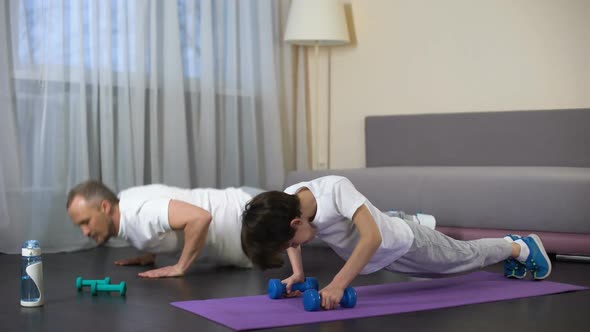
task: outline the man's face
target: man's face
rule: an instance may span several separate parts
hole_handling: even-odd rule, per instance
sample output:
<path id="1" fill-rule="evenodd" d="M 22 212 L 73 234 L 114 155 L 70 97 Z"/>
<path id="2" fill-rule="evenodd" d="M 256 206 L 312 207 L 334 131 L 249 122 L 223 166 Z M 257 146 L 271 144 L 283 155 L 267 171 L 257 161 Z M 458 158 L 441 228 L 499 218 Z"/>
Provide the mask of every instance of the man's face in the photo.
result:
<path id="1" fill-rule="evenodd" d="M 87 200 L 80 196 L 76 196 L 72 201 L 68 210 L 68 213 L 74 224 L 80 227 L 84 235 L 84 236 L 91 237 L 99 245 L 104 243 L 110 238 L 114 226 L 110 214 L 112 207 L 108 201 L 103 201 L 99 203 Z"/>

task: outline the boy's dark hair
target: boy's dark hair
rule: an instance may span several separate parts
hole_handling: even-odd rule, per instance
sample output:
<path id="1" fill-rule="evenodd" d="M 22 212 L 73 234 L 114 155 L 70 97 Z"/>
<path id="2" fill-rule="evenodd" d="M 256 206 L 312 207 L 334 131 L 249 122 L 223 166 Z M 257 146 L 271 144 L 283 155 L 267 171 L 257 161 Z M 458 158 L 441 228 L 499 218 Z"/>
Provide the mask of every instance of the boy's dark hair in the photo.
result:
<path id="1" fill-rule="evenodd" d="M 100 182 L 95 180 L 88 180 L 77 185 L 69 191 L 67 199 L 66 207 L 68 210 L 73 200 L 76 196 L 80 196 L 84 198 L 87 202 L 94 202 L 98 204 L 103 200 L 108 200 L 111 204 L 115 205 L 119 203 L 119 200 L 115 193 L 110 190 L 110 189 Z"/>
<path id="2" fill-rule="evenodd" d="M 300 208 L 300 203 L 297 196 L 278 191 L 269 191 L 257 195 L 246 204 L 245 211 L 243 212 L 241 236 L 243 250 L 253 263 L 253 264 L 262 269 L 279 267 L 283 265 L 282 251 L 286 249 L 286 247 L 295 234 L 295 230 L 291 227 L 290 222 L 301 215 Z"/>

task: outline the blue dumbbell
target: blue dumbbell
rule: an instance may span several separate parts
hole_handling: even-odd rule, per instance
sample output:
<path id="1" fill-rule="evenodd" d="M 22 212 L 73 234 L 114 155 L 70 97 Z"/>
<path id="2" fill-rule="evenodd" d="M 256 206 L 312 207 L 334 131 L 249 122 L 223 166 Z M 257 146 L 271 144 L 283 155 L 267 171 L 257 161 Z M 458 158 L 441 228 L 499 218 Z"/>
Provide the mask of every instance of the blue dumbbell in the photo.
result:
<path id="1" fill-rule="evenodd" d="M 321 297 L 318 291 L 313 289 L 311 289 L 304 292 L 303 302 L 305 311 L 318 311 L 321 306 Z M 351 287 L 347 287 L 344 291 L 343 297 L 340 302 L 340 306 L 344 308 L 351 308 L 355 306 L 357 302 L 357 295 L 355 289 Z"/>
<path id="2" fill-rule="evenodd" d="M 96 283 L 91 285 L 91 295 L 96 296 L 98 291 L 103 292 L 119 292 L 121 296 L 125 296 L 127 287 L 126 286 L 126 281 L 125 283 L 124 281 L 119 284 L 96 284 Z"/>
<path id="3" fill-rule="evenodd" d="M 283 284 L 280 279 L 270 279 L 268 285 L 268 294 L 271 299 L 280 299 L 286 292 L 286 284 Z M 291 290 L 296 291 L 304 292 L 307 290 L 312 289 L 319 290 L 319 285 L 317 279 L 312 277 L 307 277 L 303 283 L 296 283 L 292 285 Z"/>
<path id="4" fill-rule="evenodd" d="M 81 291 L 84 286 L 92 286 L 92 284 L 110 284 L 110 277 L 106 277 L 105 279 L 101 280 L 87 280 L 83 279 L 80 275 L 76 279 L 76 287 L 78 291 Z"/>

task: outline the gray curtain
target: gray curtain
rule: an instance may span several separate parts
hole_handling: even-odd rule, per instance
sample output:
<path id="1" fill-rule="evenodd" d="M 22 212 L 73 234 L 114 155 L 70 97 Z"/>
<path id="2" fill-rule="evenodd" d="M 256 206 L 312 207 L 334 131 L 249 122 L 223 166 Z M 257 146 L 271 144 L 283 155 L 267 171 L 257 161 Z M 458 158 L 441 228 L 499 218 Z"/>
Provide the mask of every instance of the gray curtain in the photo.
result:
<path id="1" fill-rule="evenodd" d="M 0 252 L 16 253 L 25 239 L 38 239 L 47 252 L 79 249 L 94 246 L 71 223 L 66 214 L 65 199 L 68 190 L 77 183 L 90 178 L 99 179 L 116 191 L 140 184 L 159 183 L 183 187 L 221 187 L 246 185 L 270 189 L 281 189 L 286 171 L 307 167 L 305 64 L 303 58 L 281 40 L 289 1 L 255 0 L 226 1 L 206 0 L 151 1 L 147 0 L 127 1 L 39 0 L 39 1 L 0 1 L 0 139 Z"/>

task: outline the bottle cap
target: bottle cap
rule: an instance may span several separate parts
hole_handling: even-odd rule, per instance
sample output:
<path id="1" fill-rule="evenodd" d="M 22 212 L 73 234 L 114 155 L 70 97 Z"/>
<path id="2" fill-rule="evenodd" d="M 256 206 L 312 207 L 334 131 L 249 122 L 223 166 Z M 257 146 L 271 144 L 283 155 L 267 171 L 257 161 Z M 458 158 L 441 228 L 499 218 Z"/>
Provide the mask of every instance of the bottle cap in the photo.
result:
<path id="1" fill-rule="evenodd" d="M 33 256 L 37 256 L 41 255 L 41 250 L 39 242 L 36 240 L 28 240 L 23 243 L 22 250 L 22 256 L 26 256 L 28 257 Z"/>

